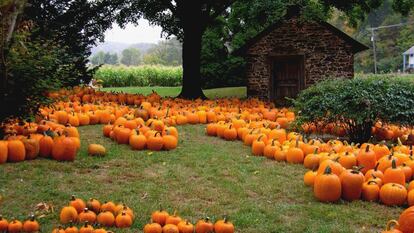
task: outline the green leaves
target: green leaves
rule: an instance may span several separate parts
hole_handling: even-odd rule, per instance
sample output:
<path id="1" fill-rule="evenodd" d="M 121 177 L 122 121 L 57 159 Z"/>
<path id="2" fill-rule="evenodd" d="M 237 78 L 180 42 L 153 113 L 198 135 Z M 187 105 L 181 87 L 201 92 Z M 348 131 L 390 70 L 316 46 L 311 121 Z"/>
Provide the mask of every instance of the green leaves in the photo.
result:
<path id="1" fill-rule="evenodd" d="M 95 73 L 94 78 L 103 81 L 103 87 L 115 87 L 138 86 L 180 86 L 182 82 L 182 67 L 151 66 L 138 66 L 134 67 L 116 66 L 103 66 Z"/>
<path id="2" fill-rule="evenodd" d="M 345 123 L 347 127 L 348 134 L 355 133 L 362 134 L 362 131 L 370 130 L 371 125 L 378 120 L 389 123 L 408 125 L 414 123 L 414 81 L 409 79 L 385 77 L 373 77 L 367 78 L 357 78 L 350 80 L 335 80 L 325 81 L 315 85 L 300 93 L 297 99 L 293 101 L 296 111 L 300 111 L 298 118 L 298 122 L 316 122 L 321 121 L 327 123 L 334 123 L 338 122 Z M 354 138 L 358 135 L 348 135 Z M 356 130 L 358 127 L 360 131 Z"/>

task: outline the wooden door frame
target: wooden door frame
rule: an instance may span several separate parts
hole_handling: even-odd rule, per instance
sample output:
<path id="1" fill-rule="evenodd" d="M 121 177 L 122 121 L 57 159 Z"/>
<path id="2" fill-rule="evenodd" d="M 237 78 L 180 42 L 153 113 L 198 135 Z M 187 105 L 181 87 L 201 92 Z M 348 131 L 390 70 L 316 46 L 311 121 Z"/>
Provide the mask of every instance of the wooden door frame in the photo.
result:
<path id="1" fill-rule="evenodd" d="M 276 100 L 274 95 L 276 87 L 274 82 L 275 80 L 274 64 L 278 61 L 283 61 L 289 59 L 298 59 L 300 68 L 300 72 L 299 87 L 298 85 L 299 91 L 304 89 L 305 87 L 305 78 L 306 80 L 305 73 L 305 67 L 304 69 L 305 63 L 305 55 L 301 54 L 293 54 L 291 55 L 269 55 L 268 57 L 270 73 L 271 73 L 269 84 L 270 88 L 269 89 L 269 94 L 270 100 L 274 101 Z"/>

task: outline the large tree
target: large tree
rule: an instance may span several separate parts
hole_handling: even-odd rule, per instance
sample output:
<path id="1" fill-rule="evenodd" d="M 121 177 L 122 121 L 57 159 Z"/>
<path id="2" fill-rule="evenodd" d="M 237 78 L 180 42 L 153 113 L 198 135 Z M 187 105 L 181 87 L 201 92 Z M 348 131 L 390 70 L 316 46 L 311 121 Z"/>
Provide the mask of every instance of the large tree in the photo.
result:
<path id="1" fill-rule="evenodd" d="M 201 76 L 200 74 L 202 39 L 204 33 L 209 26 L 213 24 L 218 16 L 227 14 L 231 10 L 230 6 L 238 0 L 114 0 L 120 9 L 118 21 L 122 26 L 128 22 L 138 22 L 138 18 L 147 18 L 152 24 L 160 25 L 167 36 L 174 35 L 178 37 L 183 43 L 183 85 L 180 97 L 193 99 L 194 98 L 204 97 L 201 87 Z M 372 9 L 377 7 L 381 4 L 382 0 L 349 1 L 337 0 L 290 0 L 288 5 L 298 4 L 303 6 L 312 5 L 319 5 L 322 10 L 327 11 L 334 7 L 344 12 L 353 19 L 361 18 Z M 395 7 L 405 10 L 414 5 L 411 0 L 395 0 Z M 256 17 L 260 18 L 262 16 L 258 15 Z"/>

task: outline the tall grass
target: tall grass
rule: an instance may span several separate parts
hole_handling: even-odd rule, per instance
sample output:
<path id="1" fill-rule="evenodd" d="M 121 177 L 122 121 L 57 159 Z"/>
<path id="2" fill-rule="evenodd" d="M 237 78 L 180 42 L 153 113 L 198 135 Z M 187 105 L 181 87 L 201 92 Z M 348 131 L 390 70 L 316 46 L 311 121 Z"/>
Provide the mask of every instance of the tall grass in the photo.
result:
<path id="1" fill-rule="evenodd" d="M 110 87 L 147 86 L 180 86 L 182 83 L 182 67 L 152 66 L 136 66 L 132 67 L 122 66 L 103 66 L 98 69 L 94 76 L 94 78 L 98 80 L 102 80 L 103 87 Z"/>

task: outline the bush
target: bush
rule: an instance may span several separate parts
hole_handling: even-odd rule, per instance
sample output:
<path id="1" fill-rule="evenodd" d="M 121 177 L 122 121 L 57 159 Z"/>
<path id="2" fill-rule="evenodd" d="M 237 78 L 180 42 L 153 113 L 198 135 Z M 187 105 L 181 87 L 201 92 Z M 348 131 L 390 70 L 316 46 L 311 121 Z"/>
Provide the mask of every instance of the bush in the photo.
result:
<path id="1" fill-rule="evenodd" d="M 117 66 L 103 66 L 98 69 L 94 76 L 95 79 L 99 79 L 103 81 L 103 87 L 115 87 L 138 86 L 180 86 L 182 83 L 182 67 L 152 66 L 137 66 L 133 67 Z"/>
<path id="2" fill-rule="evenodd" d="M 350 80 L 335 80 L 325 81 L 315 85 L 301 92 L 296 100 L 293 100 L 294 106 L 299 115 L 297 119 L 297 124 L 322 122 L 327 123 L 335 123 L 340 122 L 344 124 L 347 134 L 352 142 L 365 142 L 369 140 L 371 136 L 371 129 L 375 122 L 379 120 L 384 122 L 404 125 L 413 124 L 414 120 L 414 81 L 404 78 L 369 77 L 367 78 L 357 78 Z"/>

